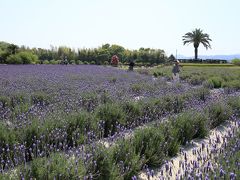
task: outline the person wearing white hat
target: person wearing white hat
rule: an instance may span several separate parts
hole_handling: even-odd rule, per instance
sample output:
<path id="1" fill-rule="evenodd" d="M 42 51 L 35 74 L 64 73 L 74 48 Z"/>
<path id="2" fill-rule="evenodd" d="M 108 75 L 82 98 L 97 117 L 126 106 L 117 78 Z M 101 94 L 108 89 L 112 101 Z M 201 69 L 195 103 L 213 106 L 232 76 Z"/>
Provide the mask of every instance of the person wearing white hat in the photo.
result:
<path id="1" fill-rule="evenodd" d="M 179 74 L 180 70 L 179 66 L 179 62 L 180 61 L 176 60 L 173 67 L 172 72 L 172 76 L 174 84 L 175 83 L 180 81 Z"/>

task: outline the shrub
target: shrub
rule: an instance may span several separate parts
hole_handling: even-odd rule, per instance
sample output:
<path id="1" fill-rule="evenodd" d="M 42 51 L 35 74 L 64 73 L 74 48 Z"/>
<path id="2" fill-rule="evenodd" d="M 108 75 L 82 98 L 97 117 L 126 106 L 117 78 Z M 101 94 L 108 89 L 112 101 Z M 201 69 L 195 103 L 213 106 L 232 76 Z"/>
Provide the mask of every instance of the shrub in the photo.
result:
<path id="1" fill-rule="evenodd" d="M 45 60 L 44 59 L 43 64 L 49 64 L 51 63 L 47 60 Z"/>
<path id="2" fill-rule="evenodd" d="M 58 64 L 60 63 L 56 60 L 52 60 L 48 62 L 50 63 L 48 64 L 55 64 L 53 65 Z"/>
<path id="3" fill-rule="evenodd" d="M 206 114 L 207 112 L 209 117 L 210 123 L 210 128 L 214 128 L 230 118 L 230 117 L 232 114 L 232 109 L 229 105 L 225 104 L 218 102 L 220 103 L 214 103 L 209 106 L 206 110 Z"/>
<path id="4" fill-rule="evenodd" d="M 79 65 L 85 64 L 80 60 L 76 60 L 76 64 Z"/>
<path id="5" fill-rule="evenodd" d="M 233 110 L 236 111 L 236 114 L 240 115 L 240 97 L 235 98 L 237 97 L 232 97 L 230 98 L 229 98 L 227 102 L 230 107 L 232 107 Z"/>
<path id="6" fill-rule="evenodd" d="M 74 140 L 76 143 L 76 145 L 82 144 L 86 141 L 87 137 L 87 132 L 91 132 L 89 131 L 93 130 L 93 122 L 94 122 L 91 115 L 89 113 L 85 112 L 79 112 L 81 113 L 71 115 L 70 117 L 67 117 L 66 123 L 67 141 L 68 146 L 73 146 Z"/>
<path id="7" fill-rule="evenodd" d="M 131 90 L 136 93 L 138 93 L 143 89 L 143 85 L 141 84 L 132 84 L 131 86 Z"/>
<path id="8" fill-rule="evenodd" d="M 171 121 L 173 124 L 171 125 L 175 128 L 176 128 L 179 142 L 184 145 L 191 140 L 192 140 L 196 132 L 195 126 L 194 125 L 194 121 L 193 117 L 196 115 L 189 112 L 185 112 L 185 113 L 179 115 L 176 119 L 172 119 Z"/>
<path id="9" fill-rule="evenodd" d="M 18 93 L 11 95 L 10 100 L 11 107 L 14 108 L 18 105 L 22 104 L 26 104 L 29 103 L 27 98 L 25 94 L 21 93 Z"/>
<path id="10" fill-rule="evenodd" d="M 175 156 L 178 152 L 179 151 L 180 141 L 179 143 L 178 138 L 177 129 L 173 127 L 171 123 L 169 122 L 167 122 L 161 125 L 163 126 L 161 130 L 162 130 L 163 134 L 165 139 L 164 139 L 166 146 L 165 152 L 164 153 L 169 156 L 171 157 Z"/>
<path id="11" fill-rule="evenodd" d="M 10 105 L 10 99 L 8 97 L 4 96 L 0 96 L 0 107 L 5 108 L 5 107 L 9 107 Z"/>
<path id="12" fill-rule="evenodd" d="M 223 83 L 222 86 L 223 88 L 231 90 L 239 90 L 240 88 L 240 81 L 238 80 L 231 80 L 233 81 L 228 81 Z"/>
<path id="13" fill-rule="evenodd" d="M 136 154 L 138 154 L 142 157 L 143 157 L 145 164 L 152 166 L 158 166 L 162 164 L 164 159 L 166 158 L 165 150 L 163 149 L 167 148 L 165 146 L 164 136 L 160 128 L 154 127 L 146 127 L 146 128 L 139 130 L 138 130 L 134 133 L 134 137 L 133 142 L 136 149 Z"/>
<path id="14" fill-rule="evenodd" d="M 202 84 L 203 80 L 201 76 L 198 76 L 194 75 L 188 80 L 190 84 L 194 85 L 198 85 Z"/>
<path id="15" fill-rule="evenodd" d="M 204 81 L 203 83 L 203 87 L 211 89 L 215 88 L 214 87 L 214 85 L 212 81 L 208 79 L 209 80 Z"/>
<path id="16" fill-rule="evenodd" d="M 101 145 L 97 145 L 93 151 L 94 151 L 93 154 L 92 161 L 88 162 L 88 168 L 91 174 L 93 174 L 93 179 L 97 179 L 101 180 L 110 179 L 110 180 L 117 179 L 122 175 L 123 177 L 123 174 L 121 174 L 120 175 L 119 170 L 116 165 L 118 163 L 113 158 L 111 149 L 108 149 Z M 92 150 L 90 150 L 91 153 Z M 89 148 L 91 149 L 93 148 Z"/>
<path id="17" fill-rule="evenodd" d="M 240 59 L 238 58 L 236 58 L 231 61 L 234 65 L 236 65 L 240 66 Z"/>
<path id="18" fill-rule="evenodd" d="M 126 115 L 122 109 L 120 105 L 116 104 L 108 103 L 109 104 L 104 104 L 99 106 L 96 110 L 96 117 L 100 120 L 104 121 L 104 137 L 107 137 L 116 133 L 117 132 L 118 124 L 123 125 L 126 123 Z"/>
<path id="19" fill-rule="evenodd" d="M 205 101 L 207 97 L 210 93 L 209 89 L 202 87 L 204 88 L 200 88 L 196 89 L 194 93 L 193 92 L 194 96 L 195 97 L 196 97 L 201 100 L 204 101 Z"/>
<path id="20" fill-rule="evenodd" d="M 7 61 L 8 64 L 29 64 L 37 62 L 38 58 L 38 57 L 30 52 L 20 52 L 9 56 L 6 61 Z"/>
<path id="21" fill-rule="evenodd" d="M 81 99 L 83 108 L 89 112 L 93 111 L 98 104 L 99 103 L 98 100 L 97 94 L 94 92 L 85 92 L 87 93 L 82 93 L 81 95 Z"/>
<path id="22" fill-rule="evenodd" d="M 13 131 L 7 127 L 6 126 L 6 125 L 1 122 L 0 123 L 0 146 L 1 148 L 5 148 L 7 143 L 10 147 L 11 146 L 16 142 L 16 134 L 13 132 L 15 131 Z M 1 150 L 2 152 L 2 149 Z"/>
<path id="23" fill-rule="evenodd" d="M 141 103 L 139 102 L 127 101 L 122 104 L 123 109 L 127 116 L 127 123 L 130 124 L 134 122 L 143 114 L 142 109 Z"/>
<path id="24" fill-rule="evenodd" d="M 42 106 L 44 105 L 48 105 L 50 102 L 50 98 L 48 94 L 44 92 L 40 91 L 42 92 L 34 92 L 31 96 L 32 105 L 33 104 L 38 104 Z"/>
<path id="25" fill-rule="evenodd" d="M 118 172 L 120 177 L 123 177 L 123 179 L 131 179 L 132 176 L 136 174 L 140 171 L 143 164 L 143 162 L 139 153 L 140 152 L 135 151 L 135 149 L 134 140 L 126 139 L 120 139 L 116 144 L 111 150 L 112 164 L 117 166 L 118 168 Z M 114 179 L 119 179 L 119 177 L 117 178 Z"/>
<path id="26" fill-rule="evenodd" d="M 221 88 L 223 80 L 221 79 L 223 78 L 217 77 L 213 77 L 208 80 L 211 81 L 212 81 L 213 87 L 216 88 Z"/>
<path id="27" fill-rule="evenodd" d="M 47 157 L 35 159 L 30 163 L 30 166 L 25 169 L 22 167 L 23 176 L 27 179 L 31 178 L 42 179 L 78 179 L 80 176 L 82 180 L 85 174 L 86 174 L 86 170 L 82 161 L 78 160 L 76 164 L 75 161 L 72 157 L 72 159 L 68 159 L 68 158 L 61 154 L 57 153 L 58 154 L 52 154 L 50 157 L 46 158 Z"/>

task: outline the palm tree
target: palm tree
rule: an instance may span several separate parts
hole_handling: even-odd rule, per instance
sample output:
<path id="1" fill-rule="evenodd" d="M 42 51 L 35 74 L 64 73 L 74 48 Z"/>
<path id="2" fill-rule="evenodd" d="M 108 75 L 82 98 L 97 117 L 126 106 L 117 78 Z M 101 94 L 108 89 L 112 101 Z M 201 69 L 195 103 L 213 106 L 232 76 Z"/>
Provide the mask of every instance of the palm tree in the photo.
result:
<path id="1" fill-rule="evenodd" d="M 209 38 L 209 35 L 205 33 L 200 29 L 197 29 L 197 28 L 191 32 L 186 33 L 183 37 L 183 43 L 184 45 L 187 44 L 193 43 L 195 51 L 194 50 L 195 54 L 195 59 L 199 58 L 198 57 L 198 48 L 200 43 L 204 44 L 203 45 L 206 49 L 211 48 L 211 46 L 209 42 L 209 41 L 213 41 Z"/>

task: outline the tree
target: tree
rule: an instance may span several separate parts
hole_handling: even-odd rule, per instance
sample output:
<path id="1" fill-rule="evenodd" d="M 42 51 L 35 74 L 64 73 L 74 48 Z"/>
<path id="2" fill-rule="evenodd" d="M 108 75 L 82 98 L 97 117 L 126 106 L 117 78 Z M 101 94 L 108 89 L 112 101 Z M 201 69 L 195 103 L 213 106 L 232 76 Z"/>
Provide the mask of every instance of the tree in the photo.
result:
<path id="1" fill-rule="evenodd" d="M 9 53 L 12 54 L 16 54 L 16 53 L 19 48 L 18 46 L 14 44 L 10 44 L 7 49 L 8 49 Z"/>
<path id="2" fill-rule="evenodd" d="M 37 62 L 38 61 L 38 57 L 30 52 L 22 51 L 24 52 L 18 52 L 20 53 L 13 54 L 7 57 L 7 60 L 6 60 L 8 64 L 33 64 Z"/>
<path id="3" fill-rule="evenodd" d="M 186 33 L 183 37 L 183 43 L 184 45 L 187 44 L 193 43 L 195 55 L 195 59 L 199 58 L 198 57 L 198 48 L 200 43 L 204 44 L 203 45 L 206 49 L 211 48 L 210 42 L 208 41 L 212 41 L 209 37 L 209 35 L 205 33 L 200 29 L 197 29 L 197 28 L 191 32 Z"/>

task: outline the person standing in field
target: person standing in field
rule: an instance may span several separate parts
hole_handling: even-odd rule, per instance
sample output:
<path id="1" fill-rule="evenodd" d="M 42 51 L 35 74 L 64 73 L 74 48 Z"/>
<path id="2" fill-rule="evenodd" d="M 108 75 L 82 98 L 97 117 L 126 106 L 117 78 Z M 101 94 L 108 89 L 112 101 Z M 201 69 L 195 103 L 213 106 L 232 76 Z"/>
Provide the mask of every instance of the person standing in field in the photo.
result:
<path id="1" fill-rule="evenodd" d="M 173 67 L 172 72 L 172 76 L 174 84 L 175 83 L 180 81 L 179 74 L 180 70 L 179 66 L 179 62 L 180 61 L 176 60 Z"/>

